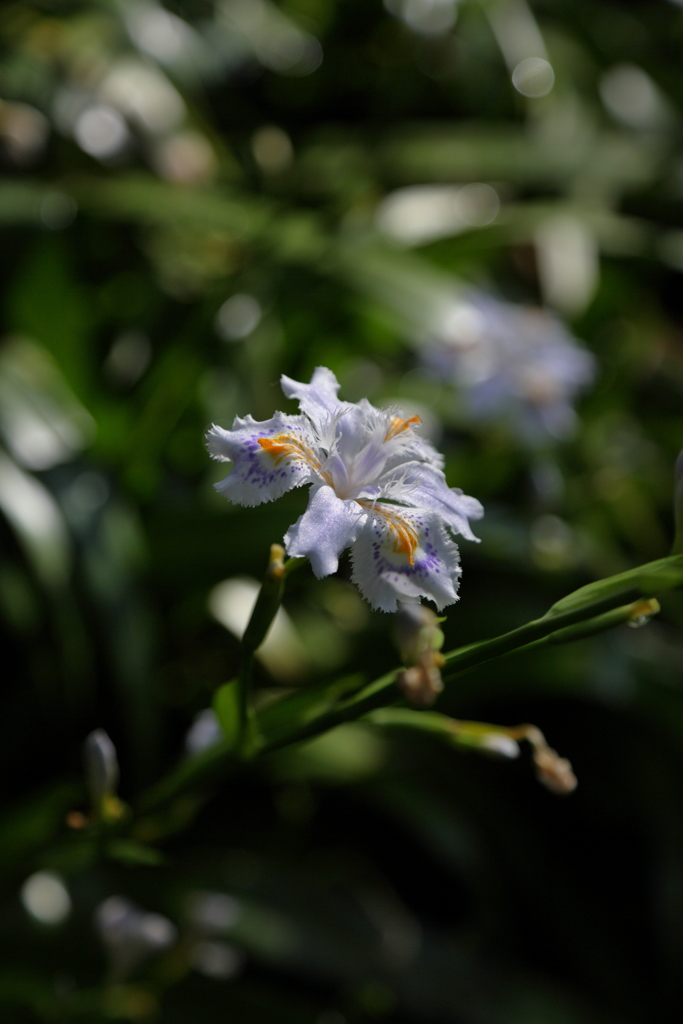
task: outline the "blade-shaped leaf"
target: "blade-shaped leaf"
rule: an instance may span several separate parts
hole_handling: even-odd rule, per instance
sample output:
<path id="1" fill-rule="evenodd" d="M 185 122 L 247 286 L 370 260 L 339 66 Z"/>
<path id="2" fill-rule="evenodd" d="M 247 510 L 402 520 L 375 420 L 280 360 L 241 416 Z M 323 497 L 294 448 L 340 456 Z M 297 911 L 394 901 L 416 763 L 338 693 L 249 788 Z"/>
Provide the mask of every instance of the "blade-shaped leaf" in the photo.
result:
<path id="1" fill-rule="evenodd" d="M 240 719 L 239 688 L 235 679 L 216 689 L 213 699 L 213 708 L 224 736 L 227 746 L 235 750 L 239 741 L 241 728 Z"/>

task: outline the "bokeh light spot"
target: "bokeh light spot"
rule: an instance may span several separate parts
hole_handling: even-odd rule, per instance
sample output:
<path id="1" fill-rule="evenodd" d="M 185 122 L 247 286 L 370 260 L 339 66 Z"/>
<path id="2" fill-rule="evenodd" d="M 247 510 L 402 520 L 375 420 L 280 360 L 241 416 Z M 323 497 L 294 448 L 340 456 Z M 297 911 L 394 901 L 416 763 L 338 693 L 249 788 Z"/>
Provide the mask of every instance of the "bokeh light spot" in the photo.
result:
<path id="1" fill-rule="evenodd" d="M 25 909 L 31 916 L 42 924 L 51 925 L 58 925 L 67 919 L 71 912 L 72 905 L 68 891 L 63 881 L 57 874 L 47 871 L 38 871 L 27 878 L 20 889 L 20 899 Z"/>
<path id="2" fill-rule="evenodd" d="M 90 155 L 99 159 L 106 159 L 117 155 L 125 146 L 129 138 L 129 134 L 124 120 L 118 112 L 110 107 L 101 105 L 89 107 L 77 118 L 74 131 L 76 140 L 81 148 Z"/>
<path id="3" fill-rule="evenodd" d="M 234 295 L 221 306 L 216 316 L 215 324 L 217 331 L 222 338 L 229 341 L 235 341 L 243 339 L 253 332 L 260 322 L 262 314 L 260 305 L 254 297 L 245 293 L 239 293 Z"/>
<path id="4" fill-rule="evenodd" d="M 530 57 L 521 61 L 514 69 L 512 73 L 512 82 L 517 91 L 528 98 L 539 98 L 548 94 L 553 87 L 555 79 L 553 68 L 547 60 L 537 57 Z"/>

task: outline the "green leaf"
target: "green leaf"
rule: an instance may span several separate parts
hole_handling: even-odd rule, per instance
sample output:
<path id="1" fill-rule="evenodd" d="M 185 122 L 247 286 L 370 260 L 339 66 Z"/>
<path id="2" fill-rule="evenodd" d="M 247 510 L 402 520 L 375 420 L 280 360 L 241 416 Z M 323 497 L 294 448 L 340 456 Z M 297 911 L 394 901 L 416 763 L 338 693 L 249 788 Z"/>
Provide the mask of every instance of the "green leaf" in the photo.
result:
<path id="1" fill-rule="evenodd" d="M 277 746 L 297 735 L 314 721 L 334 707 L 341 697 L 361 687 L 363 681 L 358 675 L 344 677 L 319 686 L 310 686 L 292 693 L 261 710 L 256 717 L 257 730 L 260 735 L 265 749 Z"/>
<path id="2" fill-rule="evenodd" d="M 17 865 L 25 864 L 62 829 L 66 813 L 83 799 L 82 789 L 77 785 L 60 782 L 25 799 L 7 812 L 0 821 L 0 873 L 15 871 Z"/>
<path id="3" fill-rule="evenodd" d="M 236 680 L 232 680 L 217 689 L 214 694 L 213 701 L 213 708 L 227 743 L 231 749 L 236 749 L 239 742 L 241 729 L 240 716 L 239 687 Z"/>
<path id="4" fill-rule="evenodd" d="M 36 1019 L 32 1014 L 37 1014 L 40 1021 L 54 1019 L 55 998 L 53 985 L 39 972 L 28 971 L 15 965 L 0 975 L 0 1003 L 8 1016 L 2 1015 L 8 1020 L 28 1019 L 22 1011 L 20 1018 L 13 1015 L 13 1007 L 30 1010 L 32 1020 Z"/>
<path id="5" fill-rule="evenodd" d="M 44 202 L 57 197 L 57 201 L 69 203 L 69 199 L 64 194 L 57 191 L 52 186 L 33 181 L 23 180 L 5 181 L 0 188 L 0 224 L 38 224 L 44 227 L 45 223 L 41 214 L 41 209 L 45 209 Z"/>
<path id="6" fill-rule="evenodd" d="M 91 331 L 95 322 L 93 311 L 73 265 L 72 254 L 62 239 L 48 237 L 42 239 L 24 260 L 14 286 L 10 292 L 9 321 L 14 330 L 25 333 L 41 342 L 51 353 L 73 389 L 81 397 L 88 392 L 92 367 L 91 363 L 93 352 L 89 343 Z"/>
<path id="7" fill-rule="evenodd" d="M 164 857 L 158 850 L 130 839 L 115 839 L 107 844 L 107 852 L 111 858 L 130 865 L 139 865 L 158 866 L 164 862 Z"/>
<path id="8" fill-rule="evenodd" d="M 129 174 L 107 179 L 82 177 L 74 186 L 74 193 L 80 205 L 109 217 L 127 219 L 154 224 L 169 224 L 197 230 L 223 231 L 240 238 L 258 233 L 269 223 L 271 211 L 267 202 L 255 200 L 243 194 L 191 189 L 183 190 L 143 174 Z"/>
<path id="9" fill-rule="evenodd" d="M 683 555 L 673 555 L 587 585 L 573 592 L 554 604 L 544 617 L 554 616 L 583 608 L 617 595 L 623 596 L 625 604 L 631 594 L 631 600 L 641 597 L 650 597 L 674 588 L 683 584 Z"/>

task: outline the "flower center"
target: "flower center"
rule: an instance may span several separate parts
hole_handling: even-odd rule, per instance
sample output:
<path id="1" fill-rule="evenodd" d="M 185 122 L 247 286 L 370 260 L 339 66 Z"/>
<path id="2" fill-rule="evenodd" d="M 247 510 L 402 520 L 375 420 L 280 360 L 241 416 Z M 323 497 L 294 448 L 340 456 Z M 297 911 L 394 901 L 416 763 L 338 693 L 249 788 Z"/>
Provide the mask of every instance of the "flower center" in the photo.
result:
<path id="1" fill-rule="evenodd" d="M 286 459 L 304 461 L 330 487 L 341 500 L 356 500 L 380 497 L 380 480 L 388 459 L 403 449 L 408 442 L 411 429 L 422 421 L 418 416 L 403 418 L 397 415 L 359 424 L 357 420 L 341 415 L 336 421 L 334 436 L 322 437 L 316 432 L 316 441 L 319 446 L 316 451 L 301 437 L 284 432 L 271 437 L 258 439 L 259 446 L 269 454 L 277 467 Z"/>

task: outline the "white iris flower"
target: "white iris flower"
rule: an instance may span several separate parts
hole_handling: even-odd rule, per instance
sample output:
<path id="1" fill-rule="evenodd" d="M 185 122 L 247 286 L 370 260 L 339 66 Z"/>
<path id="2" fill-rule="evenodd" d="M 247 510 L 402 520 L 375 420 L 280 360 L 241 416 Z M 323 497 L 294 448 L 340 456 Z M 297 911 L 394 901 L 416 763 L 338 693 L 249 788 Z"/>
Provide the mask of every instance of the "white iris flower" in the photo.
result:
<path id="1" fill-rule="evenodd" d="M 280 380 L 286 397 L 298 399 L 302 415 L 288 415 L 277 411 L 270 421 L 257 422 L 250 416 L 235 419 L 231 432 L 214 425 L 207 434 L 209 452 L 214 458 L 235 464 L 229 476 L 215 486 L 230 501 L 250 507 L 277 498 L 294 487 L 312 484 L 307 510 L 285 534 L 284 543 L 290 557 L 308 557 L 318 579 L 336 571 L 342 550 L 351 547 L 353 581 L 373 607 L 388 612 L 396 611 L 398 601 L 433 600 L 438 610 L 456 601 L 460 570 L 458 550 L 451 533 L 475 540 L 467 518 L 478 519 L 484 514 L 480 502 L 447 485 L 443 470 L 443 458 L 430 443 L 414 433 L 420 417 L 402 418 L 398 410 L 379 410 L 363 399 L 357 403 L 341 402 L 337 397 L 339 385 L 332 371 L 318 366 L 308 385 L 283 376 Z"/>

